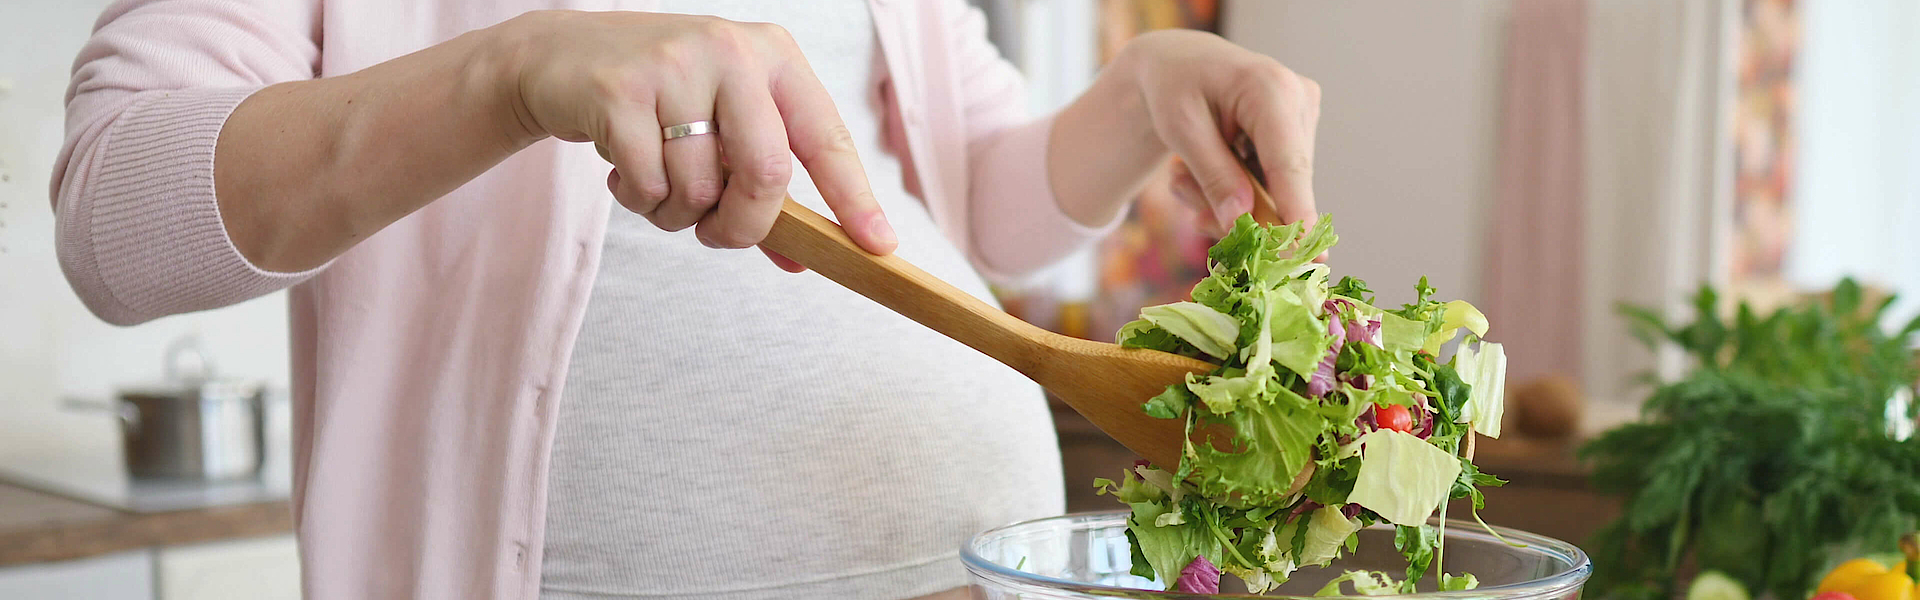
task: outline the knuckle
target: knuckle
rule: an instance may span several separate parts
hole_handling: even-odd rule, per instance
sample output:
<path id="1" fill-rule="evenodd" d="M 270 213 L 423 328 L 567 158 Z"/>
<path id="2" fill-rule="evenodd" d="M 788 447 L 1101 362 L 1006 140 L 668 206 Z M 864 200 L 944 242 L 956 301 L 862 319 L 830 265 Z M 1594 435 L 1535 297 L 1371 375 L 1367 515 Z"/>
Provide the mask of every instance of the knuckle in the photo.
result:
<path id="1" fill-rule="evenodd" d="M 702 36 L 720 56 L 735 57 L 745 55 L 750 50 L 752 42 L 750 28 L 736 22 L 715 18 L 703 22 L 701 32 Z"/>
<path id="2" fill-rule="evenodd" d="M 786 27 L 773 23 L 756 23 L 752 26 L 759 36 L 784 48 L 796 45 L 791 33 Z"/>
<path id="3" fill-rule="evenodd" d="M 704 211 L 717 203 L 723 191 L 724 185 L 715 177 L 702 177 L 691 180 L 685 185 L 681 201 L 697 211 Z"/>
<path id="4" fill-rule="evenodd" d="M 1274 167 L 1283 174 L 1290 177 L 1311 176 L 1313 169 L 1313 161 L 1310 155 L 1297 152 L 1286 152 L 1276 156 Z"/>
<path id="5" fill-rule="evenodd" d="M 1264 56 L 1259 56 L 1249 60 L 1239 61 L 1231 71 L 1231 77 L 1239 81 L 1254 82 L 1265 84 L 1279 78 L 1281 70 L 1285 69 L 1274 59 Z"/>
<path id="6" fill-rule="evenodd" d="M 856 151 L 855 141 L 849 129 L 842 123 L 836 123 L 825 132 L 825 136 L 822 142 L 822 147 L 826 152 L 851 154 Z"/>
<path id="7" fill-rule="evenodd" d="M 747 183 L 756 190 L 763 190 L 783 188 L 790 182 L 792 174 L 792 167 L 790 157 L 776 154 L 757 159 L 751 162 L 752 167 L 744 171 L 747 178 Z"/>
<path id="8" fill-rule="evenodd" d="M 670 194 L 670 185 L 665 179 L 656 177 L 636 182 L 634 196 L 650 210 L 668 198 Z"/>
<path id="9" fill-rule="evenodd" d="M 592 91 L 599 100 L 607 102 L 621 101 L 641 95 L 645 88 L 644 83 L 628 71 L 616 68 L 600 68 L 588 75 Z"/>
<path id="10" fill-rule="evenodd" d="M 1270 94 L 1283 95 L 1301 89 L 1300 77 L 1282 63 L 1269 57 L 1263 56 L 1256 60 L 1241 64 L 1235 76 L 1241 81 L 1251 83 L 1257 89 Z"/>

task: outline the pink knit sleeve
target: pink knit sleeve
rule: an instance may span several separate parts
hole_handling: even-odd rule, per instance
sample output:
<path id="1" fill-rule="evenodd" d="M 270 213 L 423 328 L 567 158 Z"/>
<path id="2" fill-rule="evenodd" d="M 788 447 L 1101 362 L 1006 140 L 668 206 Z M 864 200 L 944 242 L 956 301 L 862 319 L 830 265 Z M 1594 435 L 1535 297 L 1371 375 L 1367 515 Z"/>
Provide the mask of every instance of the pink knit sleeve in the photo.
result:
<path id="1" fill-rule="evenodd" d="M 987 40 L 984 16 L 957 0 L 946 3 L 955 23 L 947 29 L 965 97 L 969 163 L 968 212 L 971 225 L 973 262 L 991 279 L 1004 282 L 1038 271 L 1113 231 L 1122 218 L 1094 227 L 1079 223 L 1061 209 L 1051 189 L 1046 157 L 1052 118 L 1033 119 L 1027 112 L 1024 76 Z"/>
<path id="2" fill-rule="evenodd" d="M 252 92 L 274 82 L 313 78 L 316 57 L 315 5 L 307 2 L 245 3 L 210 0 L 152 0 L 118 2 L 104 13 L 77 59 L 68 93 L 66 140 L 51 177 L 58 255 L 69 283 L 91 311 L 107 322 L 127 326 L 168 315 L 226 306 L 292 285 L 313 273 L 273 273 L 256 268 L 239 254 L 224 231 L 214 192 L 214 149 L 226 116 Z"/>

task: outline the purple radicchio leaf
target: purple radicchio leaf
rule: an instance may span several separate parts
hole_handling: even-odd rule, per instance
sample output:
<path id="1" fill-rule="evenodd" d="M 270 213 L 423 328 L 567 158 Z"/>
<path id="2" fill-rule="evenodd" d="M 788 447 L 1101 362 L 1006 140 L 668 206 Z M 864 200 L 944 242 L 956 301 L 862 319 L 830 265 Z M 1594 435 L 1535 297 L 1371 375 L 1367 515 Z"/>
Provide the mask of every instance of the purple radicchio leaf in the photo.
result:
<path id="1" fill-rule="evenodd" d="M 1213 594 L 1219 593 L 1220 580 L 1222 572 L 1204 556 L 1198 556 L 1183 569 L 1176 581 L 1176 590 L 1182 593 Z"/>

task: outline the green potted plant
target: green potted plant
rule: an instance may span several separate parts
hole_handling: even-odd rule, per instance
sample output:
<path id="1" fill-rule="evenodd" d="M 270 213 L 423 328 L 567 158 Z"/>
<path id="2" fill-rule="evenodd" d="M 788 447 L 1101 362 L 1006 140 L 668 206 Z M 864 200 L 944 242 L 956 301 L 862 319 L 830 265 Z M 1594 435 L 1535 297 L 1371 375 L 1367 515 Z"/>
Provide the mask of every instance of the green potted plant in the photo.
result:
<path id="1" fill-rule="evenodd" d="M 1653 348 L 1672 343 L 1685 351 L 1695 365 L 1682 380 L 1658 383 L 1642 408 L 1642 419 L 1604 433 L 1581 448 L 1580 455 L 1592 468 L 1591 480 L 1598 492 L 1623 496 L 1623 515 L 1597 533 L 1588 545 L 1597 570 L 1588 590 L 1600 598 L 1647 599 L 1677 596 L 1682 572 L 1716 571 L 1779 600 L 1804 600 L 1837 557 L 1892 551 L 1897 536 L 1920 525 L 1920 441 L 1905 441 L 1914 418 L 1910 400 L 1917 373 L 1909 341 L 1920 325 L 1919 318 L 1890 334 L 1879 323 L 1892 297 L 1869 302 L 1860 286 L 1849 278 L 1823 297 L 1761 316 L 1743 301 L 1728 320 L 1723 318 L 1715 290 L 1704 286 L 1694 298 L 1695 320 L 1687 324 L 1669 324 L 1649 309 L 1622 308 L 1639 338 Z"/>

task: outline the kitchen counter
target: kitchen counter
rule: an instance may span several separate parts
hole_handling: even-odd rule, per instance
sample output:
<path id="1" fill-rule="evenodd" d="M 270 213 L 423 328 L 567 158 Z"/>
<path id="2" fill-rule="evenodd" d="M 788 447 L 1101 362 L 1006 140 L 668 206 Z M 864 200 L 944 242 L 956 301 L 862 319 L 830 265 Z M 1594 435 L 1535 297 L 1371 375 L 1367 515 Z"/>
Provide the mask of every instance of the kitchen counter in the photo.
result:
<path id="1" fill-rule="evenodd" d="M 162 512 L 140 513 L 118 510 L 62 497 L 7 483 L 0 483 L 0 566 L 75 559 L 149 547 L 183 545 L 214 541 L 286 534 L 293 528 L 288 501 L 278 500 Z"/>

